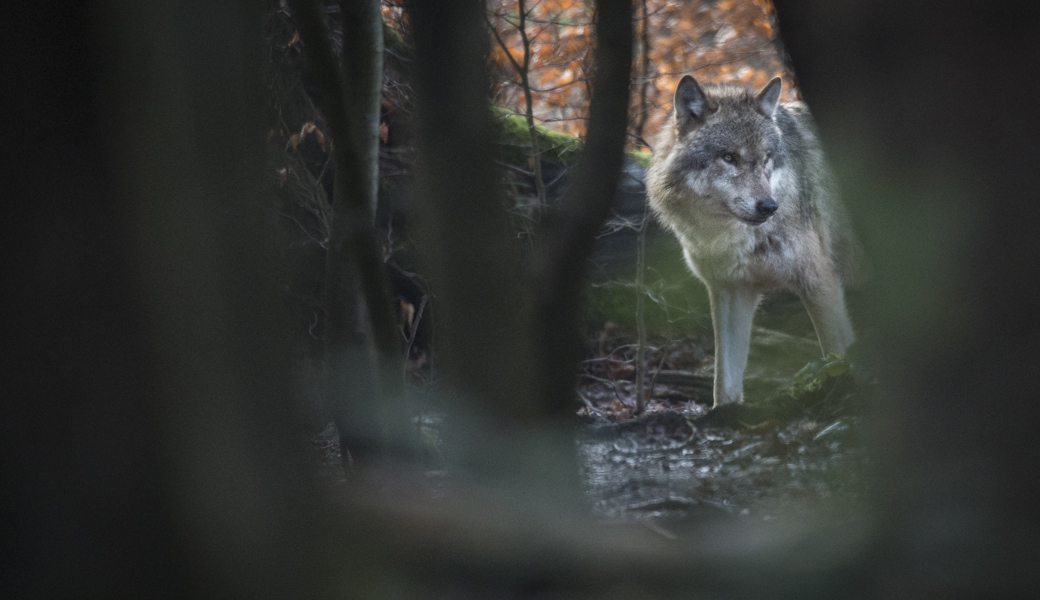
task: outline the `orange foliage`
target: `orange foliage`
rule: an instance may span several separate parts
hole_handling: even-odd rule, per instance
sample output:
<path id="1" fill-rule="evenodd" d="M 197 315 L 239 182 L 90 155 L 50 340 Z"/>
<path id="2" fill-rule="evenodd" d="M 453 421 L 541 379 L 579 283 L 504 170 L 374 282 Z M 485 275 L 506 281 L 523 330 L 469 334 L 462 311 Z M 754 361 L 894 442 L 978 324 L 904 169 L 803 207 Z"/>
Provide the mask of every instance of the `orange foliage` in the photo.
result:
<path id="1" fill-rule="evenodd" d="M 642 12 L 635 11 L 636 56 L 633 64 L 631 126 L 635 146 L 642 146 L 635 134 L 640 120 L 642 87 L 646 81 L 646 117 L 642 136 L 651 141 L 671 105 L 671 94 L 679 79 L 688 72 L 704 82 L 725 82 L 760 87 L 776 74 L 785 77 L 784 101 L 798 98 L 791 76 L 782 63 L 774 37 L 773 13 L 771 0 L 646 0 L 648 16 L 649 66 L 646 73 L 641 72 Z M 575 134 L 583 134 L 588 100 L 588 73 L 591 66 L 592 16 L 593 3 L 585 0 L 527 0 L 527 34 L 531 42 L 530 78 L 536 120 L 553 128 Z M 497 103 L 523 113 L 525 104 L 519 76 L 496 39 L 492 35 L 490 58 L 493 92 Z M 521 64 L 524 50 L 518 24 L 518 0 L 488 0 L 488 17 L 512 56 Z"/>

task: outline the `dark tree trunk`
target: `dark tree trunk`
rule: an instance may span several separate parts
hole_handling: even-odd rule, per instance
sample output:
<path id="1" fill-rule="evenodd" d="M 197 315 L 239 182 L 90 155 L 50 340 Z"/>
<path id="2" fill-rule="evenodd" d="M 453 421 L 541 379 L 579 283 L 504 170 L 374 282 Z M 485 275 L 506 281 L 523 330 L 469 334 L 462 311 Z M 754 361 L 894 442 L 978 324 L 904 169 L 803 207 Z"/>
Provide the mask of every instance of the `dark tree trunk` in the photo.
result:
<path id="1" fill-rule="evenodd" d="M 3 72 L 11 78 L 17 118 L 3 120 L 4 139 L 20 139 L 18 151 L 5 157 L 4 197 L 10 200 L 4 220 L 3 271 L 18 283 L 6 293 L 11 319 L 5 319 L 3 340 L 18 357 L 4 360 L 4 399 L 0 414 L 3 503 L 3 597 L 211 597 L 248 598 L 323 597 L 329 588 L 321 576 L 323 533 L 311 525 L 319 512 L 310 498 L 308 468 L 298 453 L 302 430 L 292 407 L 272 198 L 265 192 L 261 73 L 263 13 L 260 3 L 119 2 L 104 5 L 5 5 L 2 12 L 25 7 L 4 43 Z"/>
<path id="2" fill-rule="evenodd" d="M 1040 64 L 1040 46 L 1034 37 L 1040 14 L 1034 2 L 906 2 L 865 0 L 839 3 L 819 1 L 778 2 L 779 22 L 806 98 L 821 123 L 825 143 L 839 169 L 844 192 L 874 262 L 876 279 L 871 296 L 875 351 L 890 389 L 879 398 L 878 418 L 887 487 L 881 501 L 887 564 L 878 575 L 882 583 L 908 597 L 991 595 L 995 592 L 1033 592 L 1040 587 L 1040 521 L 1036 508 L 1040 449 L 1034 441 L 1040 421 L 1038 412 L 1040 325 L 1036 310 L 1040 289 L 1040 255 L 1037 251 L 1040 204 L 1036 203 L 1040 126 L 1036 105 L 1040 81 L 1026 66 Z"/>
<path id="3" fill-rule="evenodd" d="M 391 443 L 403 442 L 407 413 L 401 406 L 403 391 L 401 380 L 401 345 L 374 219 L 378 190 L 378 139 L 382 77 L 383 27 L 378 0 L 345 0 L 341 3 L 344 49 L 342 72 L 337 63 L 320 7 L 316 0 L 294 0 L 292 4 L 300 35 L 307 53 L 308 69 L 319 91 L 319 103 L 333 137 L 335 171 L 334 213 L 326 264 L 326 349 L 328 390 L 343 447 L 362 458 Z M 373 341 L 378 357 L 372 356 Z"/>
<path id="4" fill-rule="evenodd" d="M 495 170 L 492 165 L 491 129 L 488 107 L 488 83 L 484 61 L 486 46 L 483 4 L 475 1 L 437 4 L 419 1 L 407 4 L 416 47 L 414 81 L 418 103 L 418 141 L 417 186 L 421 253 L 434 283 L 438 312 L 438 345 L 442 370 L 458 390 L 481 400 L 485 409 L 508 420 L 524 421 L 540 417 L 532 398 L 529 330 L 523 323 L 522 298 L 517 259 Z"/>
<path id="5" fill-rule="evenodd" d="M 534 327 L 538 352 L 537 370 L 543 379 L 537 397 L 548 413 L 564 419 L 571 417 L 575 410 L 576 376 L 581 355 L 580 315 L 587 262 L 597 233 L 610 213 L 623 163 L 628 111 L 633 38 L 632 7 L 630 0 L 602 0 L 597 3 L 595 33 L 596 44 L 590 117 L 582 160 L 561 204 L 560 214 L 549 225 L 535 256 Z"/>

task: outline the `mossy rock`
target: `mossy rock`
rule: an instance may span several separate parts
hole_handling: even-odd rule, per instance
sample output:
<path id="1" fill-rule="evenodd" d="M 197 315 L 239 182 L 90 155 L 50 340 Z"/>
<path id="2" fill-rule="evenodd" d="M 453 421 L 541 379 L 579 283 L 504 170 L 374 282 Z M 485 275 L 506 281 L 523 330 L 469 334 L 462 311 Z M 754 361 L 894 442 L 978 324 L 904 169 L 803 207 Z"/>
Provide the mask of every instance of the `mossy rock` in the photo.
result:
<path id="1" fill-rule="evenodd" d="M 530 133 L 526 117 L 521 114 L 500 106 L 492 106 L 492 114 L 499 130 L 498 142 L 501 147 L 501 159 L 513 165 L 527 165 L 530 161 Z M 536 124 L 535 128 L 539 151 L 544 161 L 556 162 L 565 166 L 574 166 L 579 162 L 584 145 L 581 138 Z M 634 163 L 645 168 L 649 165 L 651 154 L 649 150 L 626 151 L 626 156 Z"/>
<path id="2" fill-rule="evenodd" d="M 627 155 L 632 162 L 644 168 L 648 168 L 653 153 L 649 150 L 635 150 L 627 153 Z"/>
<path id="3" fill-rule="evenodd" d="M 526 117 L 499 106 L 492 106 L 492 113 L 498 132 L 498 140 L 502 160 L 512 165 L 527 165 L 530 161 L 531 139 Z M 583 146 L 580 138 L 536 124 L 535 128 L 539 150 L 543 160 L 555 162 L 568 166 L 577 165 Z"/>
<path id="4" fill-rule="evenodd" d="M 834 354 L 811 362 L 795 375 L 792 385 L 767 400 L 720 406 L 694 422 L 699 427 L 739 427 L 753 425 L 769 419 L 788 420 L 803 416 L 809 416 L 824 409 L 830 417 L 841 412 L 853 412 L 866 384 L 863 377 L 856 377 L 859 368 L 847 359 Z"/>

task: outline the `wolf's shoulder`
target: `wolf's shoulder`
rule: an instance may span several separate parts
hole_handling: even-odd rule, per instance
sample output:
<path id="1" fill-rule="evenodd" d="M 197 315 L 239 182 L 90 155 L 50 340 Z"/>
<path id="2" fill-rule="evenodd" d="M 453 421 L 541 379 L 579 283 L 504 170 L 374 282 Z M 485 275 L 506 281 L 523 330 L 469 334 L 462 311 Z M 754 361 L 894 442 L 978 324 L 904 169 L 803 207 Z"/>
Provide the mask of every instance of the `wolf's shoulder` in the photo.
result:
<path id="1" fill-rule="evenodd" d="M 796 130 L 800 133 L 815 136 L 815 128 L 813 116 L 809 108 L 804 102 L 798 101 L 780 103 L 774 113 L 774 117 L 782 132 L 787 133 Z"/>
<path id="2" fill-rule="evenodd" d="M 813 116 L 805 102 L 796 101 L 783 103 L 777 106 L 774 116 L 774 120 L 780 131 L 782 142 L 789 151 L 796 153 L 819 152 L 819 140 Z"/>

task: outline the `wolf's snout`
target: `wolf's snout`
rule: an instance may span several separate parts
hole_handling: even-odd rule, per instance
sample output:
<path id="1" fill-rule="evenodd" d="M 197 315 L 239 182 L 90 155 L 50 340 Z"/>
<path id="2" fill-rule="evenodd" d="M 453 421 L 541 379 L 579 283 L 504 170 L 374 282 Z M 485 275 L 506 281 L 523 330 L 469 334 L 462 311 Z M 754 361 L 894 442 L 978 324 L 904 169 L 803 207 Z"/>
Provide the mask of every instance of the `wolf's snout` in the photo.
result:
<path id="1" fill-rule="evenodd" d="M 756 214 L 760 217 L 765 218 L 771 216 L 777 211 L 778 207 L 777 203 L 771 198 L 764 198 L 756 201 L 755 208 Z"/>

